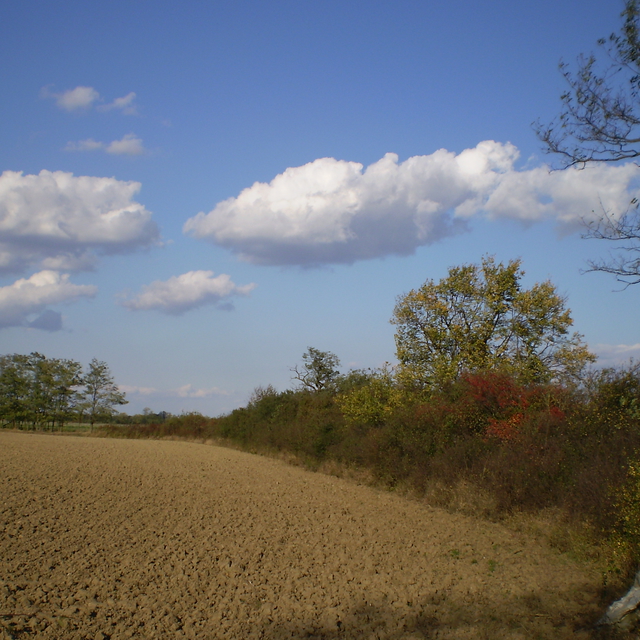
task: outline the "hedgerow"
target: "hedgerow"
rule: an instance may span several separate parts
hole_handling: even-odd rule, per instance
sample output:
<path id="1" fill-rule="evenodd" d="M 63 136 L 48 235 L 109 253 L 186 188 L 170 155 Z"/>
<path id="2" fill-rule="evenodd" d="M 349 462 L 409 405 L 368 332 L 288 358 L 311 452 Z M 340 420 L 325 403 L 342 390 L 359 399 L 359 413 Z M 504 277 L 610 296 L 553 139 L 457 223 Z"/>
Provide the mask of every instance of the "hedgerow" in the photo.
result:
<path id="1" fill-rule="evenodd" d="M 213 419 L 190 413 L 150 425 L 104 426 L 104 434 L 134 437 L 176 437 L 214 440 L 252 451 L 286 453 L 315 468 L 327 462 L 365 471 L 379 484 L 391 488 L 402 486 L 424 496 L 439 486 L 444 493 L 463 481 L 489 499 L 483 515 L 497 517 L 518 512 L 532 513 L 551 508 L 562 510 L 567 518 L 590 527 L 594 535 L 614 548 L 619 565 L 640 559 L 640 375 L 638 366 L 593 372 L 583 385 L 569 388 L 556 384 L 526 384 L 501 371 L 466 373 L 450 384 L 427 394 L 403 389 L 387 371 L 359 372 L 342 377 L 332 389 L 276 391 L 273 387 L 257 389 L 247 406 Z"/>

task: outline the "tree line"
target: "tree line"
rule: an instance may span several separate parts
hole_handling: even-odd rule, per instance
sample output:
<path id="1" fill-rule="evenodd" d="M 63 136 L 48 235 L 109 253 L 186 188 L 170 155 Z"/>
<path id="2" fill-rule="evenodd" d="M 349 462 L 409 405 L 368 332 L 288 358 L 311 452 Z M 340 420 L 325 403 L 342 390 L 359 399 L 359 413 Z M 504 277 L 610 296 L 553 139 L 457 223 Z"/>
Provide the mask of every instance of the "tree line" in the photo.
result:
<path id="1" fill-rule="evenodd" d="M 7 427 L 46 430 L 62 429 L 65 424 L 72 421 L 88 421 L 92 429 L 95 422 L 109 419 L 116 411 L 116 406 L 127 404 L 124 392 L 119 391 L 107 364 L 94 358 L 85 372 L 79 362 L 70 359 L 50 358 L 36 352 L 27 355 L 13 354 L 0 356 L 0 425 Z"/>

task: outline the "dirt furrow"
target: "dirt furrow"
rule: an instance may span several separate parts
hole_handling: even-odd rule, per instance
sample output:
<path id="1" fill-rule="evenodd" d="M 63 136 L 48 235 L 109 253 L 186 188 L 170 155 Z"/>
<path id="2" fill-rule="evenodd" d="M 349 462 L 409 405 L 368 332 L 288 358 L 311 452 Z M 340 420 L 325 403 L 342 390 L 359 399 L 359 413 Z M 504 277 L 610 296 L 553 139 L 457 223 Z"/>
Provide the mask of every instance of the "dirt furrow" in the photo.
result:
<path id="1" fill-rule="evenodd" d="M 511 639 L 592 637 L 587 627 L 597 616 L 598 574 L 502 526 L 430 508 L 395 495 L 232 450 L 183 442 L 116 440 L 0 432 L 0 633 L 11 639 L 25 637 L 103 640 L 107 638 L 342 638 L 419 639 L 506 638 Z"/>

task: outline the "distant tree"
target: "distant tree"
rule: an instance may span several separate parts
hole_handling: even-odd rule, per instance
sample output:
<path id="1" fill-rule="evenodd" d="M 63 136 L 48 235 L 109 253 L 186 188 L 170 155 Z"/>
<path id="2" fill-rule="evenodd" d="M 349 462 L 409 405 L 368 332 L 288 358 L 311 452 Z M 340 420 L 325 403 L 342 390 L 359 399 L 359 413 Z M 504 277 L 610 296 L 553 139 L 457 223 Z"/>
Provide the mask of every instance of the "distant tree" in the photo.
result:
<path id="1" fill-rule="evenodd" d="M 591 163 L 612 163 L 640 158 L 640 1 L 626 0 L 622 14 L 624 21 L 620 32 L 598 41 L 605 53 L 603 65 L 594 54 L 579 57 L 577 72 L 572 72 L 566 63 L 560 63 L 560 69 L 569 87 L 561 96 L 562 109 L 558 118 L 549 124 L 535 123 L 535 130 L 546 152 L 560 156 L 563 167 L 577 166 L 582 168 Z M 634 197 L 626 211 L 614 212 L 604 210 L 599 220 L 589 223 L 585 237 L 619 242 L 621 251 L 608 261 L 589 261 L 590 269 L 614 274 L 620 281 L 630 284 L 640 284 L 640 217 L 637 201 Z"/>
<path id="2" fill-rule="evenodd" d="M 89 369 L 82 379 L 84 386 L 84 404 L 92 430 L 94 423 L 99 419 L 109 417 L 116 413 L 116 406 L 127 404 L 124 393 L 120 391 L 114 380 L 107 363 L 93 358 L 89 365 Z"/>
<path id="3" fill-rule="evenodd" d="M 73 360 L 49 358 L 35 351 L 27 356 L 18 354 L 0 356 L 0 421 L 18 428 L 29 423 L 34 429 L 62 427 L 84 410 L 88 413 L 92 426 L 97 418 L 111 415 L 116 405 L 126 404 L 125 395 L 115 386 L 107 364 L 94 359 L 90 364 L 88 373 L 83 376 L 81 364 Z"/>
<path id="4" fill-rule="evenodd" d="M 78 362 L 68 359 L 54 360 L 55 400 L 55 421 L 61 430 L 65 423 L 74 419 L 77 415 L 79 406 L 82 400 L 82 395 L 79 388 L 82 384 L 82 366 Z"/>
<path id="5" fill-rule="evenodd" d="M 448 276 L 437 283 L 429 279 L 420 288 L 398 298 L 391 322 L 397 326 L 396 343 L 400 379 L 406 384 L 422 387 L 436 387 L 455 379 L 463 372 L 499 369 L 514 375 L 524 382 L 546 382 L 552 380 L 566 380 L 578 378 L 587 364 L 595 360 L 578 333 L 568 333 L 573 321 L 563 299 L 550 282 L 540 283 L 525 291 L 521 285 L 522 272 L 520 260 L 514 260 L 505 265 L 497 262 L 491 257 L 484 257 L 481 265 L 470 264 L 449 269 Z"/>
<path id="6" fill-rule="evenodd" d="M 20 427 L 30 419 L 31 413 L 30 399 L 32 391 L 32 385 L 27 356 L 16 354 L 0 356 L 0 419 L 4 425 L 9 425 L 15 428 Z"/>
<path id="7" fill-rule="evenodd" d="M 54 398 L 56 394 L 53 362 L 38 352 L 32 352 L 28 357 L 28 366 L 31 377 L 31 385 L 29 402 L 30 414 L 30 420 L 35 428 L 48 427 L 52 429 L 55 425 L 55 402 Z"/>
<path id="8" fill-rule="evenodd" d="M 301 367 L 297 365 L 292 368 L 293 375 L 293 379 L 299 381 L 303 389 L 314 391 L 320 391 L 332 387 L 340 375 L 338 369 L 340 362 L 337 356 L 330 352 L 324 352 L 311 347 L 302 355 L 303 363 Z"/>
<path id="9" fill-rule="evenodd" d="M 276 389 L 273 385 L 269 384 L 266 387 L 260 386 L 255 387 L 250 396 L 248 402 L 247 407 L 251 407 L 257 405 L 266 398 L 270 398 L 277 397 L 278 393 Z"/>
<path id="10" fill-rule="evenodd" d="M 52 430 L 57 425 L 60 429 L 76 415 L 81 399 L 79 388 L 82 384 L 82 368 L 79 362 L 68 359 L 48 359 L 44 355 L 34 352 L 29 355 L 28 362 L 32 378 L 32 391 L 30 397 L 30 408 L 32 412 L 32 421 L 36 427 L 40 426 L 50 426 Z"/>

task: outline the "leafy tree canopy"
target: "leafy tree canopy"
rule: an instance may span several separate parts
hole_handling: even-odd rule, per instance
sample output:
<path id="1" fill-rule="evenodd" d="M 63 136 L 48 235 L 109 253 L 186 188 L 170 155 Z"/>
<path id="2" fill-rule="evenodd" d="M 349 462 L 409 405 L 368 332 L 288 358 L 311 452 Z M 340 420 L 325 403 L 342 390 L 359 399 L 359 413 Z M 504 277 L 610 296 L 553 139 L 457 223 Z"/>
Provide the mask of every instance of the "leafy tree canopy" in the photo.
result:
<path id="1" fill-rule="evenodd" d="M 319 391 L 333 387 L 337 379 L 340 375 L 338 369 L 340 362 L 337 356 L 330 352 L 321 351 L 312 347 L 308 347 L 308 349 L 302 356 L 303 362 L 302 366 L 295 365 L 291 370 L 293 373 L 293 379 L 299 381 L 302 388 L 312 391 Z"/>
<path id="2" fill-rule="evenodd" d="M 450 268 L 447 276 L 438 283 L 428 279 L 420 288 L 398 298 L 391 321 L 398 328 L 395 336 L 400 380 L 409 385 L 436 387 L 455 379 L 464 371 L 499 369 L 509 372 L 525 382 L 578 379 L 587 364 L 596 360 L 577 333 L 569 333 L 573 322 L 564 301 L 550 281 L 536 284 L 530 289 L 523 289 L 521 283 L 523 275 L 520 259 L 505 264 L 496 263 L 493 257 L 484 257 L 480 265 L 472 264 Z"/>
<path id="3" fill-rule="evenodd" d="M 114 405 L 126 404 L 125 396 L 116 386 L 106 363 L 93 359 L 87 373 L 83 375 L 81 363 L 68 359 L 48 358 L 40 353 L 34 352 L 28 355 L 12 354 L 0 356 L 0 425 L 19 427 L 30 424 L 32 428 L 61 427 L 70 420 L 81 418 L 83 413 L 88 413 L 92 425 L 98 417 L 106 417 L 114 413 Z"/>
<path id="4" fill-rule="evenodd" d="M 93 358 L 89 365 L 89 369 L 82 379 L 85 386 L 84 395 L 84 407 L 87 412 L 91 427 L 98 418 L 111 416 L 115 411 L 115 406 L 127 404 L 124 393 L 120 391 L 114 380 L 107 363 Z"/>

